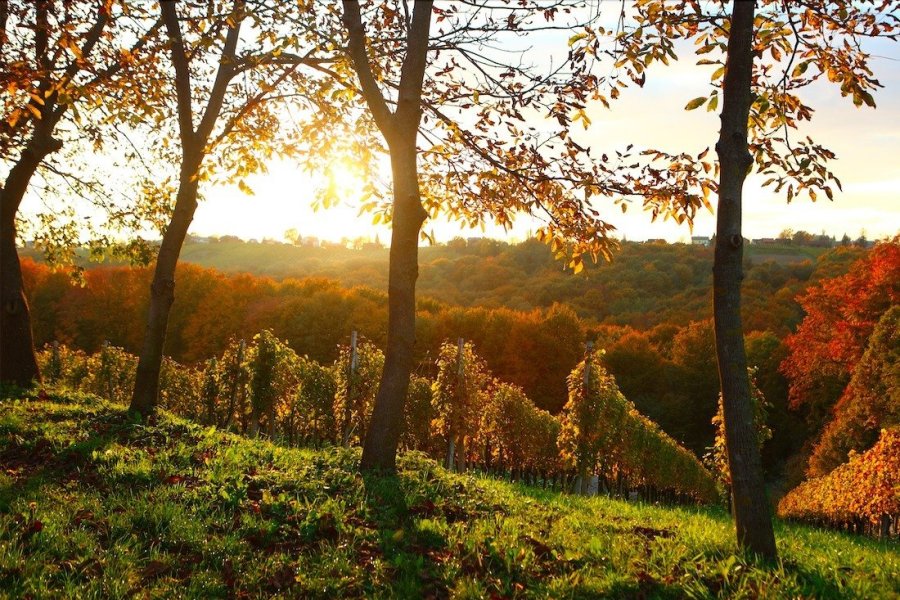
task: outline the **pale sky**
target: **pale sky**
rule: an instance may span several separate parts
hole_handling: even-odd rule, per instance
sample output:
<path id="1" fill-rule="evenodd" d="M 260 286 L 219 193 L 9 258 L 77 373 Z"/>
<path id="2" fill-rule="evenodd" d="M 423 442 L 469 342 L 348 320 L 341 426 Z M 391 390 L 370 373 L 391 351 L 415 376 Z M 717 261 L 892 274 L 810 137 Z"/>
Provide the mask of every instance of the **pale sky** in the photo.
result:
<path id="1" fill-rule="evenodd" d="M 805 123 L 795 138 L 807 135 L 836 152 L 838 158 L 830 167 L 843 182 L 844 193 L 836 191 L 833 203 L 824 198 L 813 204 L 804 196 L 788 205 L 784 196 L 760 187 L 761 177 L 750 176 L 745 188 L 744 229 L 746 238 L 773 237 L 786 228 L 842 236 L 845 232 L 854 238 L 864 231 L 869 240 L 892 236 L 900 231 L 900 46 L 884 41 L 869 45 L 874 73 L 885 87 L 874 95 L 879 108 L 856 108 L 848 98 L 841 98 L 836 85 L 822 83 L 803 89 L 803 98 L 816 109 L 812 123 Z M 338 207 L 314 212 L 310 207 L 320 180 L 307 175 L 288 161 L 270 163 L 268 173 L 246 178 L 257 195 L 248 197 L 235 187 L 206 189 L 190 231 L 194 236 L 235 235 L 246 239 L 281 238 L 287 229 L 296 229 L 301 235 L 333 240 L 362 237 L 390 240 L 389 228 L 371 226 L 372 215 L 357 216 L 359 203 L 354 190 L 361 186 L 350 175 L 341 182 L 348 195 Z M 680 47 L 680 60 L 667 67 L 655 65 L 650 69 L 646 87 L 625 89 L 610 111 L 598 105 L 587 110 L 593 122 L 589 130 L 577 132 L 579 143 L 592 146 L 594 156 L 634 143 L 636 147 L 655 147 L 673 152 L 697 153 L 717 140 L 719 115 L 700 109 L 688 112 L 682 109 L 690 99 L 709 93 L 709 77 L 714 67 L 694 65 L 696 59 L 686 46 Z M 611 202 L 605 215 L 618 229 L 618 236 L 633 240 L 652 238 L 683 241 L 691 235 L 688 227 L 669 222 L 650 223 L 649 217 L 636 206 L 623 215 Z M 460 229 L 456 224 L 428 220 L 423 228 L 442 242 L 456 236 L 486 236 L 515 241 L 524 239 L 538 224 L 528 217 L 519 219 L 511 232 L 489 226 L 485 232 Z M 710 235 L 715 229 L 714 215 L 704 211 L 695 222 L 694 235 Z M 40 204 L 32 194 L 22 207 L 25 214 L 40 211 Z"/>
<path id="2" fill-rule="evenodd" d="M 831 84 L 816 84 L 802 92 L 816 110 L 813 118 L 794 137 L 809 135 L 838 154 L 831 168 L 843 182 L 844 193 L 835 190 L 834 202 L 821 198 L 814 204 L 804 196 L 787 205 L 784 191 L 778 195 L 760 185 L 764 178 L 751 175 L 745 187 L 744 229 L 746 237 L 773 237 L 786 228 L 841 236 L 846 233 L 855 238 L 863 231 L 870 240 L 900 233 L 900 45 L 883 42 L 872 46 L 874 73 L 885 87 L 875 94 L 877 109 L 857 108 Z M 371 215 L 357 216 L 358 201 L 348 197 L 340 207 L 312 212 L 310 204 L 317 182 L 288 163 L 272 164 L 268 174 L 248 178 L 257 195 L 251 198 L 234 189 L 209 190 L 208 200 L 199 207 L 191 232 L 197 235 L 233 234 L 242 238 L 281 238 L 286 229 L 296 228 L 301 235 L 332 239 L 379 236 L 383 242 L 390 238 L 389 228 L 371 226 Z M 692 98 L 708 93 L 709 67 L 695 66 L 693 57 L 682 53 L 680 62 L 652 69 L 646 87 L 626 89 L 611 111 L 598 106 L 589 111 L 593 125 L 578 136 L 595 149 L 594 155 L 629 144 L 696 153 L 715 142 L 718 135 L 719 115 L 702 109 L 688 112 L 682 108 Z M 624 215 L 610 203 L 608 218 L 618 229 L 619 235 L 631 240 L 658 238 L 676 241 L 689 239 L 688 227 L 669 222 L 650 223 L 649 217 L 635 206 Z M 455 236 L 488 236 L 512 241 L 524 239 L 537 223 L 528 217 L 519 219 L 512 232 L 489 226 L 485 232 L 462 229 L 451 223 L 428 220 L 424 228 L 443 242 Z M 715 216 L 705 211 L 695 220 L 694 235 L 711 235 L 715 228 Z M 348 189 L 354 188 L 352 180 L 345 182 Z"/>

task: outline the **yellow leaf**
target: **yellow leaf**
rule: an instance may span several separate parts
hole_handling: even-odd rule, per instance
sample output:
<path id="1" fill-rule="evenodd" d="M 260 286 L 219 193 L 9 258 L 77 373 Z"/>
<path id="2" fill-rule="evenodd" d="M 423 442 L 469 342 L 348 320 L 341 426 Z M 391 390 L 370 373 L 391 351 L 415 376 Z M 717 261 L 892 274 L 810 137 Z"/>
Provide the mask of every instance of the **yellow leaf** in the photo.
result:
<path id="1" fill-rule="evenodd" d="M 569 48 L 579 41 L 587 37 L 587 33 L 582 32 L 578 34 L 571 36 L 568 41 Z"/>
<path id="2" fill-rule="evenodd" d="M 686 104 L 685 109 L 688 111 L 693 110 L 699 107 L 706 102 L 707 98 L 705 97 L 699 97 L 692 100 Z"/>

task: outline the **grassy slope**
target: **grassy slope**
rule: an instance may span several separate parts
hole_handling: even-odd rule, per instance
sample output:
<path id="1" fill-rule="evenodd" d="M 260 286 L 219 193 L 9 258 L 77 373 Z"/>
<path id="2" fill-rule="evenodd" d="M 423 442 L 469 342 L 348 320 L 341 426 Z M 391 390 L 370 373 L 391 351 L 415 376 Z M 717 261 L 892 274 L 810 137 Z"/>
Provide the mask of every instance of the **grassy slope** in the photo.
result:
<path id="1" fill-rule="evenodd" d="M 897 546 L 788 524 L 777 526 L 783 563 L 767 569 L 735 553 L 728 516 L 716 510 L 676 509 L 560 495 L 477 477 L 449 474 L 418 454 L 404 455 L 397 478 L 365 480 L 355 474 L 357 450 L 290 450 L 205 429 L 163 414 L 154 426 L 128 425 L 121 408 L 89 397 L 55 396 L 38 399 L 11 399 L 0 404 L 0 597 L 255 597 L 279 594 L 290 597 L 684 597 L 891 597 L 900 594 L 900 551 Z"/>

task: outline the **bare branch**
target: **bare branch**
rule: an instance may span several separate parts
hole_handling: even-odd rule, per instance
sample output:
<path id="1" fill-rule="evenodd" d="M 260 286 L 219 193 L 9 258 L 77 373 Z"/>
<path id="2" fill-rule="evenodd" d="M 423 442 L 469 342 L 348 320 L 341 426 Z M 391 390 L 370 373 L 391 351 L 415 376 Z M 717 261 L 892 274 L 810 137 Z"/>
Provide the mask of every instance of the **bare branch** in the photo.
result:
<path id="1" fill-rule="evenodd" d="M 407 54 L 402 66 L 398 94 L 398 100 L 396 112 L 398 125 L 402 127 L 409 126 L 417 129 L 421 112 L 421 105 L 422 87 L 427 60 L 431 16 L 433 0 L 420 0 L 415 6 L 407 40 Z"/>
<path id="2" fill-rule="evenodd" d="M 376 81 L 369 63 L 366 45 L 366 36 L 365 29 L 362 23 L 359 4 L 354 0 L 343 0 L 343 7 L 344 11 L 343 20 L 348 33 L 348 43 L 347 52 L 353 63 L 360 82 L 361 89 L 377 125 L 382 132 L 390 131 L 393 116 Z"/>
<path id="3" fill-rule="evenodd" d="M 245 17 L 244 4 L 243 0 L 235 0 L 234 7 L 226 37 L 219 65 L 207 105 L 197 131 L 198 137 L 205 144 L 211 133 L 221 111 L 227 89 L 232 79 L 238 73 L 235 69 L 237 44 L 240 34 L 240 27 Z"/>
<path id="4" fill-rule="evenodd" d="M 176 10 L 177 2 L 160 2 L 161 15 L 169 36 L 172 62 L 175 70 L 175 84 L 177 99 L 178 119 L 180 134 L 183 141 L 192 140 L 194 135 L 190 69 Z"/>

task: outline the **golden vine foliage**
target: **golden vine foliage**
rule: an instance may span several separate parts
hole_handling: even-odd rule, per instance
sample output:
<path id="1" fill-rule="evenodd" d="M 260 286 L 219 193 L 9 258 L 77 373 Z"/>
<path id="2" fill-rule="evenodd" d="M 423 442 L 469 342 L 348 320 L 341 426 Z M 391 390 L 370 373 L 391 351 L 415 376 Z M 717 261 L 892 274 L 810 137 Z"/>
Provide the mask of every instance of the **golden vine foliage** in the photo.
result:
<path id="1" fill-rule="evenodd" d="M 485 391 L 491 379 L 486 363 L 475 353 L 474 345 L 470 342 L 465 342 L 461 356 L 457 344 L 447 341 L 442 344 L 437 362 L 438 373 L 432 387 L 433 418 L 432 423 L 433 434 L 455 441 L 474 436 L 478 429 L 479 418 Z"/>
<path id="2" fill-rule="evenodd" d="M 668 490 L 703 501 L 714 501 L 716 497 L 715 480 L 694 454 L 682 447 L 648 418 L 640 414 L 618 389 L 614 379 L 601 365 L 602 351 L 593 353 L 573 370 L 569 377 L 569 400 L 564 408 L 561 418 L 562 427 L 559 442 L 563 460 L 574 467 L 583 475 L 598 474 L 610 480 L 617 478 L 624 479 L 631 488 L 648 484 L 660 490 Z"/>
<path id="3" fill-rule="evenodd" d="M 724 408 L 721 393 L 718 399 L 718 410 L 711 423 L 716 427 L 716 434 L 713 445 L 704 457 L 704 461 L 715 474 L 719 482 L 730 492 L 731 486 L 731 473 L 728 460 L 725 430 Z M 772 438 L 773 433 L 767 422 L 767 410 L 769 405 L 756 382 L 756 368 L 751 366 L 748 370 L 751 387 L 751 400 L 753 404 L 754 418 L 754 424 L 757 434 L 757 443 L 761 449 L 763 444 Z"/>
<path id="4" fill-rule="evenodd" d="M 884 515 L 891 517 L 896 521 L 900 516 L 900 428 L 883 429 L 877 444 L 863 454 L 852 452 L 849 461 L 838 467 L 825 476 L 808 480 L 789 492 L 779 503 L 778 512 L 780 517 L 807 521 L 836 527 L 862 522 L 874 525 L 879 523 Z"/>
<path id="5" fill-rule="evenodd" d="M 464 442 L 456 447 L 468 463 L 489 471 L 562 484 L 571 472 L 574 439 L 588 472 L 599 472 L 609 478 L 620 477 L 624 491 L 647 487 L 684 501 L 714 502 L 717 496 L 713 480 L 693 454 L 683 448 L 640 413 L 619 392 L 612 377 L 599 366 L 592 367 L 591 402 L 583 405 L 576 428 L 571 399 L 582 400 L 574 391 L 561 419 L 535 406 L 519 387 L 491 379 L 484 361 L 477 357 L 471 344 L 464 346 L 463 377 L 458 376 L 457 344 L 445 343 L 437 365 L 437 380 L 413 375 L 404 417 L 403 445 L 443 460 L 448 437 Z M 160 381 L 161 408 L 200 422 L 246 434 L 260 433 L 290 446 L 340 444 L 350 423 L 349 443 L 358 443 L 369 418 L 384 356 L 369 341 L 358 345 L 358 365 L 350 380 L 349 348 L 342 348 L 340 358 L 330 367 L 296 354 L 286 343 L 264 330 L 248 344 L 232 339 L 219 357 L 193 368 L 165 358 Z M 119 403 L 126 401 L 135 376 L 136 357 L 109 344 L 93 356 L 59 345 L 45 347 L 37 356 L 47 384 L 102 396 Z M 570 385 L 584 376 L 581 366 L 570 377 Z"/>
<path id="6" fill-rule="evenodd" d="M 492 465 L 519 470 L 533 470 L 545 473 L 559 472 L 561 466 L 557 444 L 560 428 L 559 420 L 547 411 L 537 408 L 519 387 L 511 384 L 496 381 L 492 384 L 487 405 L 483 407 L 476 446 L 490 457 Z"/>
<path id="7" fill-rule="evenodd" d="M 374 403 L 379 379 L 384 365 L 384 356 L 382 351 L 369 342 L 363 341 L 357 345 L 357 363 L 351 366 L 351 346 L 341 346 L 339 358 L 335 363 L 334 372 L 335 386 L 334 409 L 341 431 L 340 435 L 348 442 L 355 440 L 363 440 L 366 432 Z"/>

